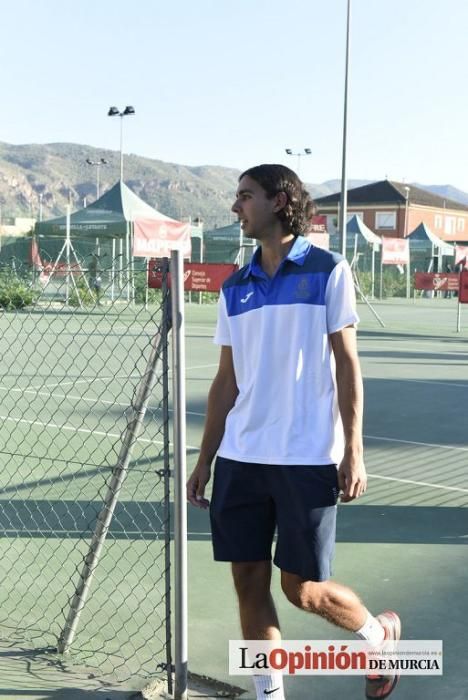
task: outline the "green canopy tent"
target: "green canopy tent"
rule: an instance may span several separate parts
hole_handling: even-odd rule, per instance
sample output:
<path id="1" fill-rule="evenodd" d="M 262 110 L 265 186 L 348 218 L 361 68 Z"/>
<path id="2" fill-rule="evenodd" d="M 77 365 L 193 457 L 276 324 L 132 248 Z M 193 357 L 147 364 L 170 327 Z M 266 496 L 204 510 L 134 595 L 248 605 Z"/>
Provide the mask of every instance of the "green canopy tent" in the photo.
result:
<path id="1" fill-rule="evenodd" d="M 226 226 L 217 228 L 204 232 L 203 237 L 203 243 L 204 249 L 203 260 L 206 262 L 229 263 L 236 263 L 243 266 L 245 260 L 249 259 L 256 246 L 256 241 L 249 239 L 244 239 L 242 231 L 238 222 Z"/>
<path id="2" fill-rule="evenodd" d="M 134 223 L 138 221 L 153 222 L 157 224 L 174 221 L 162 214 L 138 197 L 123 181 L 119 181 L 96 201 L 86 207 L 71 214 L 36 223 L 34 233 L 41 256 L 45 253 L 50 258 L 49 250 L 54 250 L 54 258 L 57 253 L 57 245 L 53 245 L 54 239 L 64 243 L 58 254 L 59 258 L 65 249 L 69 265 L 70 250 L 78 262 L 78 256 L 82 258 L 93 255 L 92 249 L 95 244 L 99 258 L 101 244 L 105 249 L 105 253 L 111 260 L 112 298 L 114 284 L 115 264 L 118 259 L 119 267 L 117 274 L 119 283 L 122 288 L 124 263 L 127 271 L 127 295 L 129 299 L 133 285 L 135 261 L 132 253 L 133 247 Z M 116 253 L 116 241 L 118 242 L 120 252 Z M 158 235 L 156 226 L 154 235 Z M 67 229 L 67 218 L 69 218 L 69 224 Z"/>

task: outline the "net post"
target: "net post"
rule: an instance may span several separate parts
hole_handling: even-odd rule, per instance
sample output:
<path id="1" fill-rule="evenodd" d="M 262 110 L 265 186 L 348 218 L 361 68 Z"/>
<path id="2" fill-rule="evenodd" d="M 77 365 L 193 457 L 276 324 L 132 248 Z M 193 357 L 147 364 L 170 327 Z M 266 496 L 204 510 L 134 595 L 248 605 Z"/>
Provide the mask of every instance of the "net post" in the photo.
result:
<path id="1" fill-rule="evenodd" d="M 175 681 L 174 700 L 187 700 L 188 667 L 187 616 L 187 520 L 185 486 L 186 482 L 186 437 L 185 414 L 186 409 L 185 390 L 185 346 L 183 256 L 182 251 L 172 250 L 171 255 L 172 338 L 173 382 L 173 427 L 175 492 L 174 497 L 175 577 Z"/>

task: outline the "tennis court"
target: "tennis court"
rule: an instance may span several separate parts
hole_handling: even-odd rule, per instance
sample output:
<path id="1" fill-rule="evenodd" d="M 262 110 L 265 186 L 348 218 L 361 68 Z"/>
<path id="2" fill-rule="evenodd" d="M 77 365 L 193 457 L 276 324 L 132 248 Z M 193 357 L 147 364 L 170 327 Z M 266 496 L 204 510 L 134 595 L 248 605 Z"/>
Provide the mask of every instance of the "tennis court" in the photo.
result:
<path id="1" fill-rule="evenodd" d="M 354 504 L 340 506 L 334 578 L 355 588 L 374 614 L 387 607 L 400 611 L 406 639 L 444 639 L 444 674 L 442 678 L 404 677 L 394 697 L 403 700 L 421 700 L 429 696 L 460 700 L 467 698 L 464 665 L 468 600 L 466 593 L 466 571 L 468 536 L 468 444 L 466 402 L 468 383 L 468 308 L 462 308 L 462 333 L 456 333 L 456 299 L 420 299 L 412 300 L 394 299 L 375 303 L 387 327 L 381 328 L 366 306 L 360 304 L 359 344 L 365 382 L 365 443 L 369 485 L 367 494 Z M 248 677 L 228 677 L 228 640 L 240 636 L 234 592 L 228 565 L 212 563 L 208 515 L 189 507 L 189 580 L 190 668 L 246 689 L 242 697 L 254 698 Z M 211 342 L 216 309 L 192 306 L 187 311 L 187 373 L 189 468 L 195 463 L 202 427 L 208 387 L 216 369 L 218 350 Z M 335 700 L 339 697 L 363 698 L 363 679 L 352 677 L 318 677 L 314 679 L 303 677 L 285 679 L 287 696 L 296 700 Z M 319 619 L 292 608 L 282 597 L 277 574 L 273 585 L 285 639 L 340 639 L 347 636 Z"/>
<path id="2" fill-rule="evenodd" d="M 386 300 L 375 305 L 387 325 L 383 330 L 362 303 L 359 341 L 366 388 L 365 428 L 369 491 L 358 503 L 340 507 L 335 578 L 354 587 L 374 613 L 387 606 L 402 613 L 405 639 L 443 638 L 445 651 L 443 678 L 403 678 L 395 698 L 420 700 L 430 693 L 454 700 L 466 698 L 465 673 L 459 664 L 465 653 L 466 581 L 466 549 L 468 534 L 467 440 L 463 401 L 468 384 L 467 329 L 456 334 L 456 299 Z M 3 535 L 0 544 L 3 567 L 0 630 L 4 639 L 31 640 L 31 649 L 54 647 L 86 550 L 89 528 L 100 508 L 107 479 L 115 460 L 128 409 L 145 365 L 149 343 L 157 321 L 151 308 L 134 310 L 52 313 L 51 317 L 5 313 L 0 317 L 2 358 L 0 448 L 9 465 L 1 474 L 0 510 Z M 164 543 L 161 539 L 163 484 L 157 472 L 162 468 L 161 387 L 158 383 L 123 489 L 119 506 L 80 626 L 72 658 L 115 676 L 132 674 L 131 657 L 149 677 L 163 656 L 163 611 Z M 244 698 L 253 698 L 249 678 L 227 676 L 228 640 L 239 637 L 236 603 L 228 565 L 213 563 L 207 513 L 189 508 L 189 669 L 245 689 Z M 195 463 L 203 426 L 207 392 L 217 367 L 218 349 L 212 343 L 216 306 L 187 306 L 187 434 L 189 471 Z M 363 697 L 363 679 L 348 677 L 286 678 L 288 697 L 300 700 L 312 698 Z M 285 639 L 340 638 L 344 635 L 326 623 L 292 608 L 282 597 L 275 574 L 274 587 Z M 30 698 L 40 686 L 22 671 L 7 687 L 27 687 Z M 468 308 L 461 319 L 468 327 Z"/>
<path id="3" fill-rule="evenodd" d="M 2 561 L 0 621 L 1 638 L 15 640 L 26 648 L 48 650 L 56 647 L 89 547 L 91 536 L 121 448 L 122 437 L 132 414 L 130 408 L 146 368 L 151 343 L 161 319 L 160 308 L 122 305 L 89 310 L 38 308 L 31 312 L 5 313 L 0 316 L 2 365 L 0 384 L 1 408 L 0 449 L 4 465 L 0 477 L 0 554 Z M 165 662 L 165 573 L 167 566 L 163 528 L 167 517 L 164 508 L 162 397 L 163 389 L 160 371 L 141 434 L 132 454 L 128 476 L 123 486 L 110 530 L 72 648 L 72 661 L 98 669 L 99 676 L 125 680 L 135 674 L 144 678 L 162 674 L 161 664 Z"/>

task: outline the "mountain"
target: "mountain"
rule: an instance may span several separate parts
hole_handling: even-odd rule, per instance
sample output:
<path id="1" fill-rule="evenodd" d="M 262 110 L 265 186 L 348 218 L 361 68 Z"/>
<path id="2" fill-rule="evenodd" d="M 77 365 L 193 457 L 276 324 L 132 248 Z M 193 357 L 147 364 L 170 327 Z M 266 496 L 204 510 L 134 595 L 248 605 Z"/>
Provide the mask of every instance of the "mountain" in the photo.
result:
<path id="1" fill-rule="evenodd" d="M 457 188 L 450 185 L 421 185 L 413 183 L 418 187 L 431 191 L 439 196 L 459 202 L 468 206 L 468 193 L 464 192 Z"/>
<path id="2" fill-rule="evenodd" d="M 13 217 L 26 216 L 39 219 L 40 200 L 44 219 L 62 215 L 69 201 L 73 210 L 81 208 L 85 199 L 88 204 L 96 199 L 96 166 L 87 165 L 87 159 L 95 163 L 104 158 L 106 163 L 99 167 L 101 194 L 115 184 L 120 175 L 120 152 L 68 143 L 13 145 L 0 142 L 0 223 L 12 223 Z M 167 215 L 180 219 L 201 217 L 207 228 L 226 225 L 235 219 L 230 210 L 240 171 L 226 167 L 208 165 L 195 167 L 169 163 L 132 154 L 124 154 L 124 179 L 127 185 L 151 205 Z M 441 195 L 468 205 L 468 194 L 449 185 L 425 187 Z M 314 198 L 340 191 L 341 182 L 337 179 L 307 186 Z M 372 180 L 349 180 L 348 188 L 357 187 L 366 184 Z"/>

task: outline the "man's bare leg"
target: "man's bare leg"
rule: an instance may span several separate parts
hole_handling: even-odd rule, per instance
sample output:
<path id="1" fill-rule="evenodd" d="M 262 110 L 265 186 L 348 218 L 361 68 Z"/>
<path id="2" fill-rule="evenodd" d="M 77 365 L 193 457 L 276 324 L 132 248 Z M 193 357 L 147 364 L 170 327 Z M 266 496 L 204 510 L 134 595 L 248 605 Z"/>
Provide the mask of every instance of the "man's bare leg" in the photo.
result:
<path id="1" fill-rule="evenodd" d="M 299 576 L 282 571 L 281 578 L 282 589 L 289 601 L 299 608 L 318 615 L 339 627 L 352 631 L 359 630 L 364 624 L 369 613 L 356 594 L 350 589 L 340 584 L 330 581 L 321 582 L 305 581 Z"/>
<path id="2" fill-rule="evenodd" d="M 241 626 L 244 639 L 251 640 L 280 640 L 281 636 L 277 614 L 270 590 L 272 565 L 270 561 L 261 561 L 257 562 L 232 563 L 232 572 L 239 603 L 239 607 Z M 268 698 L 275 700 L 284 700 L 283 680 L 281 674 L 276 673 L 269 676 L 253 675 L 257 698 Z"/>

